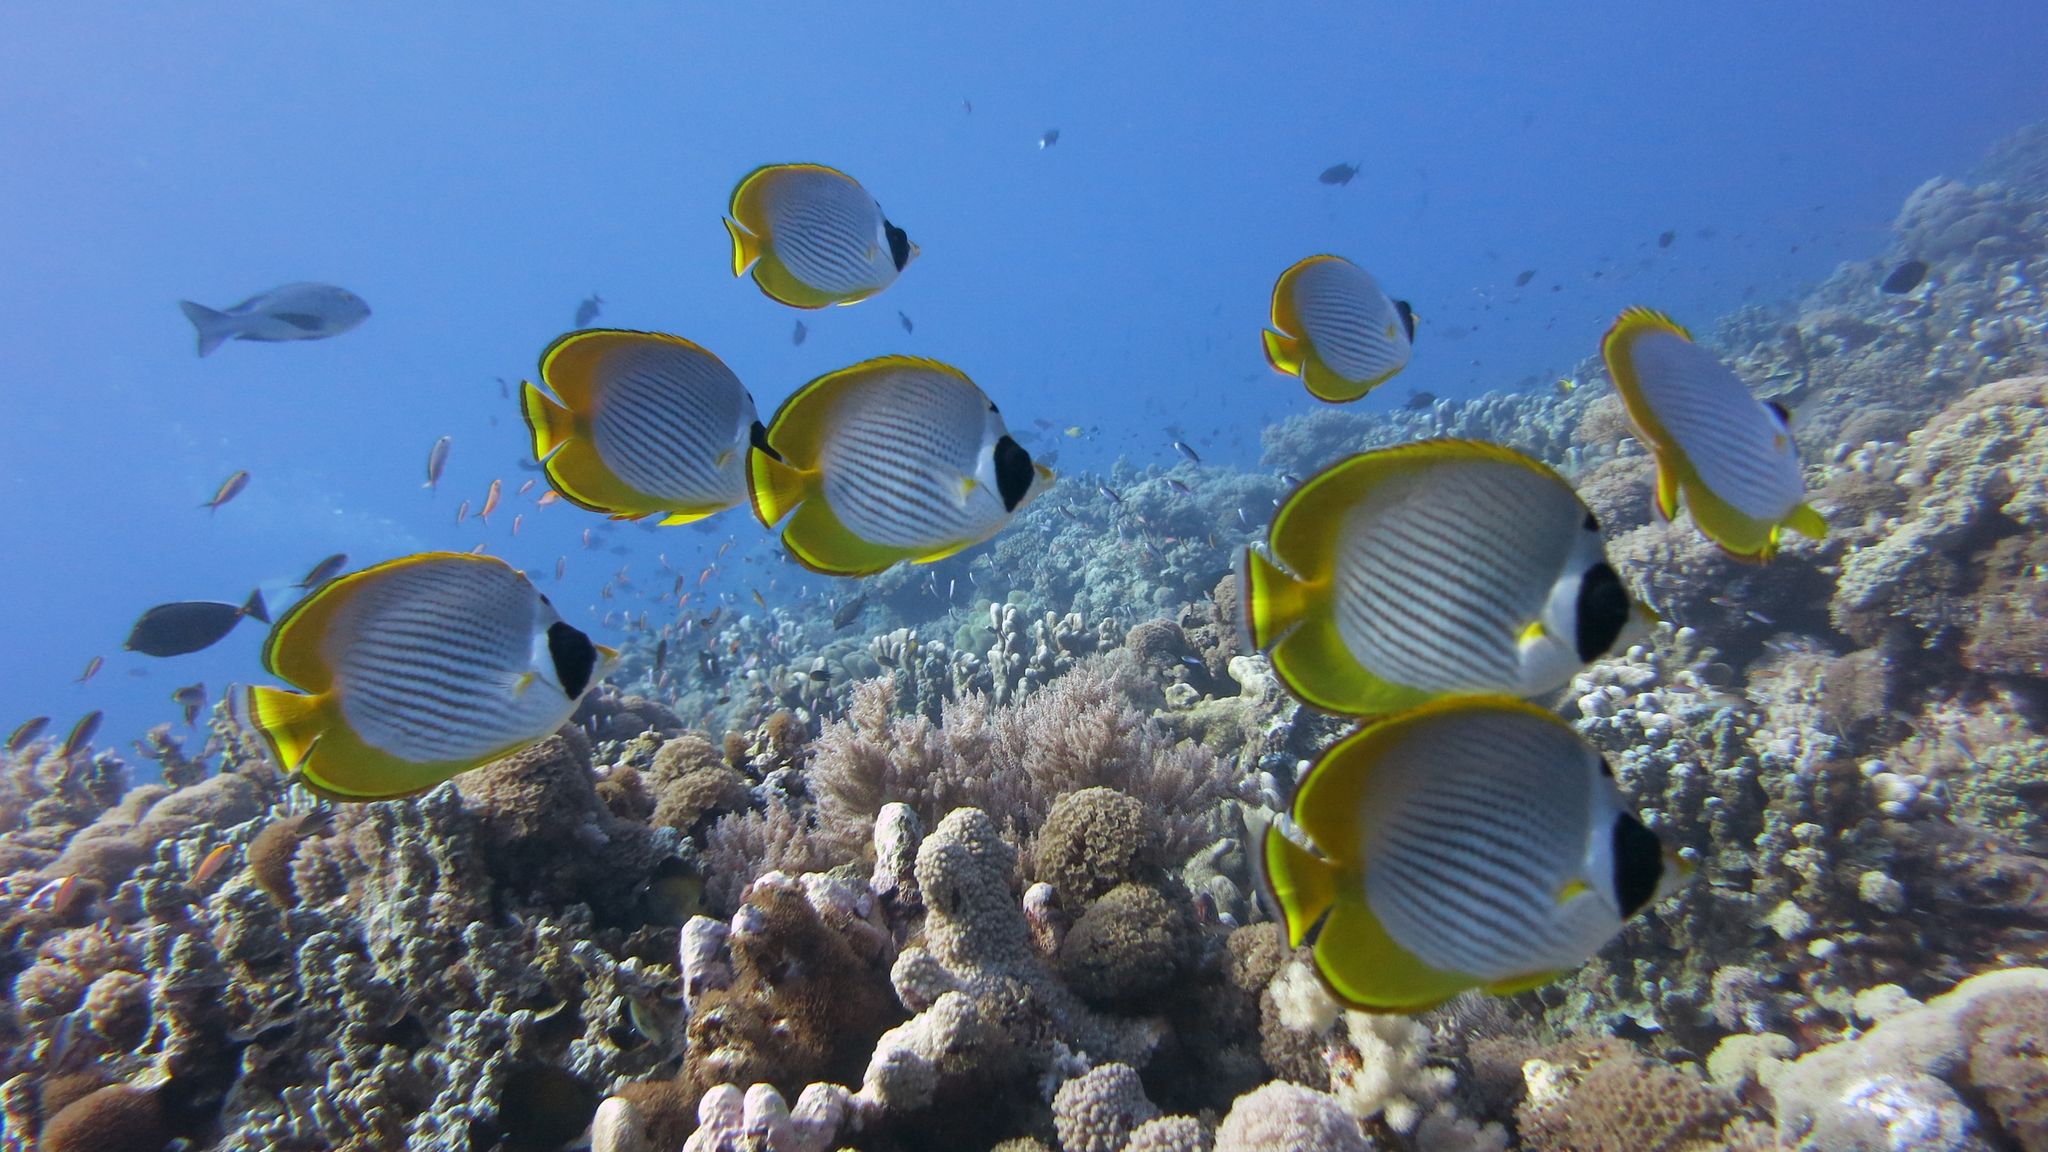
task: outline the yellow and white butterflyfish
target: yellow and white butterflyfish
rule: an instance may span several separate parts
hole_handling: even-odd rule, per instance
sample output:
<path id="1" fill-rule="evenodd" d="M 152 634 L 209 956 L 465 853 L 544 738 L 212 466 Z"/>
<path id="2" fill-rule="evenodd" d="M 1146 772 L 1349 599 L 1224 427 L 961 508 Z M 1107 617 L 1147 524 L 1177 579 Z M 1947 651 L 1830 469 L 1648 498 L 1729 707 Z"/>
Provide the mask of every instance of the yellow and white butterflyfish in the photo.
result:
<path id="1" fill-rule="evenodd" d="M 329 581 L 293 607 L 272 629 L 263 652 L 265 668 L 301 691 L 259 686 L 249 693 L 250 715 L 280 766 L 313 791 L 341 801 L 388 800 L 425 791 L 461 773 L 517 751 L 549 735 L 567 721 L 586 692 L 615 666 L 618 654 L 566 623 L 524 575 L 498 559 L 458 553 L 424 553 L 404 557 Z"/>
<path id="2" fill-rule="evenodd" d="M 1297 262 L 1280 275 L 1271 295 L 1271 329 L 1262 333 L 1267 360 L 1275 370 L 1299 377 L 1312 396 L 1334 403 L 1356 400 L 1401 371 L 1410 360 L 1415 330 L 1414 313 L 1405 301 L 1391 300 L 1371 274 L 1349 260 L 1333 255 L 1315 255 Z"/>
<path id="3" fill-rule="evenodd" d="M 529 381 L 522 384 L 522 407 L 536 453 L 555 491 L 581 507 L 625 520 L 659 515 L 662 524 L 690 523 L 746 501 L 745 454 L 758 421 L 754 400 L 731 370 L 716 356 L 691 341 L 669 334 L 614 330 L 584 330 L 563 335 L 543 351 L 540 378 L 553 397 Z"/>
<path id="4" fill-rule="evenodd" d="M 749 487 L 756 516 L 770 528 L 790 516 L 782 538 L 796 559 L 815 572 L 849 576 L 874 574 L 900 561 L 933 562 L 990 538 L 1054 480 L 1010 435 L 999 411 L 978 386 L 957 368 L 927 360 L 893 355 L 864 362 L 813 380 L 782 404 L 749 455 Z"/>
<path id="5" fill-rule="evenodd" d="M 1347 1006 L 1371 1011 L 1418 1012 L 1474 988 L 1507 995 L 1555 980 L 1586 961 L 1643 908 L 1675 890 L 1689 870 L 1629 811 L 1600 753 L 1560 718 L 1536 706 L 1506 697 L 1465 697 L 1432 703 L 1373 724 L 1332 746 L 1301 780 L 1286 821 L 1276 820 L 1265 833 L 1261 872 L 1293 947 L 1312 941 L 1314 967 L 1330 991 Z"/>
<path id="6" fill-rule="evenodd" d="M 853 178 L 831 167 L 813 164 L 781 164 L 759 167 L 740 181 L 732 195 L 725 224 L 732 242 L 732 269 L 735 277 L 750 273 L 763 294 L 789 306 L 811 309 L 855 303 L 885 290 L 920 252 L 903 231 L 888 220 L 873 196 Z"/>
<path id="7" fill-rule="evenodd" d="M 1783 408 L 1758 401 L 1731 368 L 1693 342 L 1689 332 L 1661 313 L 1632 307 L 1621 314 L 1603 339 L 1603 355 L 1631 420 L 1657 462 L 1655 508 L 1666 520 L 1676 517 L 1682 499 L 1701 531 L 1736 558 L 1766 561 L 1774 555 L 1785 527 L 1817 540 L 1828 532 L 1824 518 L 1805 499 L 1804 480 L 1788 415 Z"/>
<path id="8" fill-rule="evenodd" d="M 1616 653 L 1647 632 L 1655 617 L 1629 591 L 1606 558 L 1598 521 L 1566 481 L 1548 466 L 1510 448 L 1473 441 L 1435 439 L 1348 457 L 1302 483 L 1274 517 L 1264 551 L 1247 548 L 1238 565 L 1240 600 L 1251 645 L 1270 654 L 1277 677 L 1304 702 L 1328 712 L 1356 715 L 1381 714 L 1447 695 L 1491 692 L 1531 698 L 1561 688 L 1588 663 Z"/>

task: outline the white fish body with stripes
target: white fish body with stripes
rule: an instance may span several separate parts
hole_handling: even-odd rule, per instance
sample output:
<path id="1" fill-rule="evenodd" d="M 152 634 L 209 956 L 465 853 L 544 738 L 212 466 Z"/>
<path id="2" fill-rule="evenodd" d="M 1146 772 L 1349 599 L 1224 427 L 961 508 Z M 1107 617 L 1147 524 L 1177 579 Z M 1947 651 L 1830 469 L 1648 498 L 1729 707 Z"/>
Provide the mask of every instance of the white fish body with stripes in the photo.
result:
<path id="1" fill-rule="evenodd" d="M 1318 709 L 1351 716 L 1385 713 L 1449 695 L 1491 693 L 1533 698 L 1561 688 L 1588 663 L 1618 653 L 1647 633 L 1655 618 L 1628 590 L 1606 558 L 1598 521 L 1565 480 L 1546 465 L 1509 448 L 1473 441 L 1439 439 L 1354 455 L 1304 481 L 1275 515 L 1264 552 L 1247 548 L 1238 565 L 1240 598 L 1251 645 L 1270 654 L 1276 674 L 1297 696 Z"/>
<path id="2" fill-rule="evenodd" d="M 796 559 L 815 572 L 851 576 L 874 574 L 902 561 L 934 562 L 992 537 L 1053 481 L 1053 472 L 1035 462 L 1010 434 L 996 405 L 959 369 L 930 360 L 893 356 L 863 362 L 812 381 L 782 404 L 749 455 L 749 489 L 756 515 L 770 528 L 789 517 L 782 539 Z"/>
<path id="3" fill-rule="evenodd" d="M 425 791 L 465 771 L 511 754 L 549 735 L 567 721 L 586 692 L 613 669 L 618 655 L 566 623 L 523 574 L 496 558 L 454 553 L 420 553 L 331 580 L 277 621 L 264 647 L 265 669 L 301 691 L 261 686 L 251 689 L 248 712 L 280 766 L 311 790 L 336 800 L 388 800 Z"/>
<path id="4" fill-rule="evenodd" d="M 1419 1012 L 1473 988 L 1509 995 L 1556 979 L 1588 960 L 1640 910 L 1674 891 L 1690 870 L 1629 811 L 1600 753 L 1553 713 L 1503 696 L 1444 700 L 1377 722 L 1334 745 L 1307 773 L 1293 797 L 1289 819 L 1269 826 L 1262 853 L 1263 876 L 1293 947 L 1313 940 L 1313 965 L 1329 990 L 1348 1006 L 1369 1011 Z"/>
<path id="5" fill-rule="evenodd" d="M 755 169 L 734 188 L 725 224 L 732 242 L 732 270 L 735 277 L 750 273 L 763 294 L 784 304 L 809 309 L 856 303 L 888 288 L 919 252 L 902 229 L 890 222 L 873 196 L 853 178 L 835 169 L 816 164 L 778 164 Z"/>
<path id="6" fill-rule="evenodd" d="M 727 366 L 708 350 L 675 335 L 619 330 L 585 330 L 564 335 L 543 351 L 539 375 L 552 396 L 530 382 L 522 383 L 522 406 L 536 453 L 553 488 L 576 505 L 622 520 L 659 515 L 661 524 L 681 524 L 706 517 L 746 501 L 745 454 L 758 422 L 753 398 Z"/>
<path id="7" fill-rule="evenodd" d="M 1328 403 L 1355 401 L 1402 370 L 1410 360 L 1415 329 L 1413 312 L 1405 301 L 1391 300 L 1371 274 L 1350 261 L 1332 254 L 1305 258 L 1287 269 L 1276 282 L 1271 298 L 1271 329 L 1262 333 L 1266 357 L 1275 370 L 1299 377 L 1311 394 Z"/>
<path id="8" fill-rule="evenodd" d="M 225 341 L 282 342 L 323 339 L 344 333 L 361 324 L 371 314 L 368 305 L 352 291 L 329 284 L 302 282 L 283 285 L 255 295 L 222 311 L 188 301 L 179 301 L 180 308 L 196 330 L 198 356 L 206 357 Z"/>
<path id="9" fill-rule="evenodd" d="M 1624 311 L 1603 339 L 1603 355 L 1632 422 L 1657 461 L 1655 508 L 1667 521 L 1676 517 L 1682 499 L 1700 530 L 1737 559 L 1768 561 L 1775 554 L 1785 527 L 1817 540 L 1826 536 L 1826 520 L 1805 500 L 1804 479 L 1786 410 L 1757 400 L 1731 368 L 1693 342 L 1688 331 L 1663 314 L 1639 307 Z"/>

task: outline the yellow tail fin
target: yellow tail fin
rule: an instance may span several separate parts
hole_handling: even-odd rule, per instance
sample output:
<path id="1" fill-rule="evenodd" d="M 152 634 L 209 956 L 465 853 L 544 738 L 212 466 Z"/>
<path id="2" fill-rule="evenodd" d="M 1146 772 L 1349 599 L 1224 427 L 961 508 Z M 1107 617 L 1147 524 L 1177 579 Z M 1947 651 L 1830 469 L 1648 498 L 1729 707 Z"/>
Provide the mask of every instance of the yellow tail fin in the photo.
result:
<path id="1" fill-rule="evenodd" d="M 765 526 L 773 527 L 805 499 L 808 491 L 807 474 L 757 448 L 749 450 L 747 474 L 750 499 L 756 515 Z"/>
<path id="2" fill-rule="evenodd" d="M 576 431 L 574 414 L 550 398 L 531 382 L 522 383 L 522 410 L 533 438 L 533 448 L 536 459 L 543 459 L 573 437 Z"/>
<path id="3" fill-rule="evenodd" d="M 1253 647 L 1261 651 L 1269 650 L 1302 622 L 1306 606 L 1302 596 L 1303 585 L 1254 548 L 1246 548 L 1242 554 L 1238 570 L 1238 587 L 1243 616 Z"/>
<path id="4" fill-rule="evenodd" d="M 1331 864 L 1288 838 L 1277 820 L 1267 828 L 1260 877 L 1287 932 L 1290 947 L 1299 947 L 1337 901 L 1337 871 Z"/>
<path id="5" fill-rule="evenodd" d="M 731 238 L 733 247 L 732 260 L 732 271 L 736 278 L 745 275 L 747 271 L 760 257 L 760 239 L 730 218 L 725 218 L 724 223 Z"/>
<path id="6" fill-rule="evenodd" d="M 247 711 L 251 721 L 264 737 L 281 772 L 291 773 L 299 768 L 322 733 L 325 721 L 322 698 L 265 686 L 250 688 Z"/>
<path id="7" fill-rule="evenodd" d="M 1299 341 L 1271 330 L 1262 331 L 1265 353 L 1270 365 L 1277 371 L 1299 377 L 1302 372 L 1302 360 Z"/>
<path id="8" fill-rule="evenodd" d="M 1809 504 L 1802 504 L 1791 513 L 1786 523 L 1788 527 L 1811 539 L 1822 540 L 1827 536 L 1828 526 L 1823 516 Z"/>

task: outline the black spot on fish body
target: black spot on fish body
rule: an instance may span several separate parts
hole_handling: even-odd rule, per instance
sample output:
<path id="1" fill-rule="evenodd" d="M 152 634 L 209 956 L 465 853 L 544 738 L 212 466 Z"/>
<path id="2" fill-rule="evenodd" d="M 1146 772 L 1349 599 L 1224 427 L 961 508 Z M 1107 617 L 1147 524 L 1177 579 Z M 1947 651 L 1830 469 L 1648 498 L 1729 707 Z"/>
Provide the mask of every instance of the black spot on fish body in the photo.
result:
<path id="1" fill-rule="evenodd" d="M 1655 834 L 1632 815 L 1622 814 L 1616 819 L 1612 832 L 1612 852 L 1614 871 L 1614 890 L 1623 920 L 1632 917 L 1654 899 L 1662 881 L 1665 865 L 1662 845 Z"/>
<path id="2" fill-rule="evenodd" d="M 1594 512 L 1588 511 L 1583 522 L 1584 529 L 1589 532 L 1599 532 L 1601 527 Z"/>
<path id="3" fill-rule="evenodd" d="M 1416 320 L 1414 312 L 1410 304 L 1404 300 L 1395 300 L 1394 306 L 1401 320 L 1407 337 L 1412 344 L 1415 338 L 1416 326 Z"/>
<path id="4" fill-rule="evenodd" d="M 1778 420 L 1781 425 L 1789 430 L 1792 418 L 1790 410 L 1780 402 L 1774 400 L 1766 402 L 1766 406 Z"/>
<path id="5" fill-rule="evenodd" d="M 500 1095 L 497 1146 L 503 1152 L 556 1152 L 588 1127 L 600 1101 L 600 1095 L 569 1072 L 553 1065 L 535 1063 L 516 1068 L 505 1080 Z"/>
<path id="6" fill-rule="evenodd" d="M 993 451 L 997 488 L 1006 511 L 1014 512 L 1027 494 L 1036 474 L 1030 454 L 1007 433 L 996 442 Z"/>
<path id="7" fill-rule="evenodd" d="M 905 231 L 885 219 L 883 225 L 890 251 L 892 262 L 897 271 L 901 272 L 910 261 L 912 246 Z"/>
<path id="8" fill-rule="evenodd" d="M 1608 653 L 1629 619 L 1632 611 L 1626 589 L 1612 567 L 1603 561 L 1594 564 L 1581 577 L 1576 606 L 1576 626 L 1575 649 L 1582 662 L 1589 663 Z"/>
<path id="9" fill-rule="evenodd" d="M 749 431 L 749 439 L 750 445 L 778 462 L 784 462 L 784 457 L 769 444 L 767 436 L 767 427 L 757 419 L 752 425 Z"/>
<path id="10" fill-rule="evenodd" d="M 567 697 L 572 700 L 579 698 L 589 686 L 597 661 L 596 648 L 585 633 L 559 620 L 549 626 L 548 633 L 549 652 L 554 665 L 558 681 Z"/>
<path id="11" fill-rule="evenodd" d="M 1919 285 L 1925 277 L 1929 267 L 1922 261 L 1914 259 L 1903 263 L 1893 270 L 1880 285 L 1880 290 L 1888 294 L 1903 294 L 1909 292 Z"/>

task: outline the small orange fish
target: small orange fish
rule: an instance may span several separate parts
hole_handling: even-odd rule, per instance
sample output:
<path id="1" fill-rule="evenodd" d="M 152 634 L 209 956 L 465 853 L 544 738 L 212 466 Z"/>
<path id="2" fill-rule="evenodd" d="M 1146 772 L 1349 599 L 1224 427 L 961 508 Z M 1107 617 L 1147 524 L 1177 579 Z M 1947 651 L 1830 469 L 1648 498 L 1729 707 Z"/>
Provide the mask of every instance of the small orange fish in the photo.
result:
<path id="1" fill-rule="evenodd" d="M 721 558 L 734 543 L 736 538 L 729 537 L 726 541 L 722 542 L 717 551 L 717 556 Z"/>
<path id="2" fill-rule="evenodd" d="M 520 496 L 526 495 L 535 485 L 536 481 L 531 478 L 521 484 L 516 494 Z"/>
<path id="3" fill-rule="evenodd" d="M 697 582 L 697 586 L 701 588 L 706 583 L 716 570 L 715 566 L 708 566 L 702 570 Z"/>
<path id="4" fill-rule="evenodd" d="M 486 497 L 478 517 L 487 524 L 489 517 L 498 505 L 502 494 L 502 480 L 494 479 L 491 483 Z"/>
<path id="5" fill-rule="evenodd" d="M 58 752 L 59 756 L 67 759 L 88 748 L 92 738 L 97 732 L 103 720 L 103 713 L 99 710 L 93 710 L 78 720 L 68 734 Z"/>
<path id="6" fill-rule="evenodd" d="M 104 662 L 101 656 L 96 655 L 88 661 L 76 682 L 84 683 L 90 680 L 100 671 Z"/>
<path id="7" fill-rule="evenodd" d="M 523 520 L 523 514 L 515 514 L 511 531 L 514 536 L 518 536 Z"/>
<path id="8" fill-rule="evenodd" d="M 542 494 L 538 499 L 537 504 L 540 507 L 544 507 L 549 506 L 559 501 L 561 497 L 558 491 L 551 489 Z"/>
<path id="9" fill-rule="evenodd" d="M 751 595 L 756 604 L 764 609 L 767 607 L 765 599 L 763 595 L 759 589 L 751 589 Z"/>
<path id="10" fill-rule="evenodd" d="M 246 470 L 238 470 L 221 483 L 213 497 L 200 505 L 214 511 L 229 502 L 247 486 L 250 476 Z"/>
<path id="11" fill-rule="evenodd" d="M 225 867 L 232 853 L 231 844 L 222 843 L 210 851 L 193 871 L 188 881 L 188 887 L 197 888 L 203 886 L 220 874 Z"/>
<path id="12" fill-rule="evenodd" d="M 76 875 L 65 875 L 44 884 L 28 897 L 23 906 L 28 910 L 47 910 L 60 917 L 66 917 L 77 908 L 85 892 Z"/>

